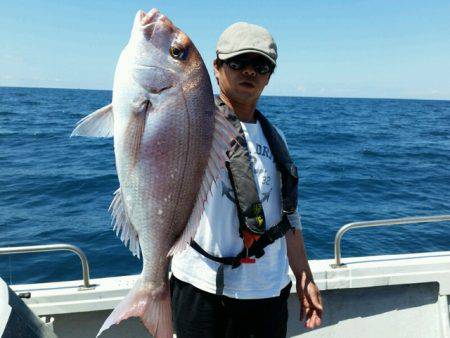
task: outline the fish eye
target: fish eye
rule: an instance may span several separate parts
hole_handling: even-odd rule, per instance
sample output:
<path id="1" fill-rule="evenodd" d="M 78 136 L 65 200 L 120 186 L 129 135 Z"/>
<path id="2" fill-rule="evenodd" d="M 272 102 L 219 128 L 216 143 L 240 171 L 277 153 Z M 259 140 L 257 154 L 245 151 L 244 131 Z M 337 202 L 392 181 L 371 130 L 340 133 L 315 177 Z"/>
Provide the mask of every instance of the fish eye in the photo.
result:
<path id="1" fill-rule="evenodd" d="M 170 54 L 173 58 L 181 60 L 185 60 L 187 56 L 187 49 L 184 49 L 183 47 L 176 45 L 172 46 L 171 46 L 169 50 Z"/>

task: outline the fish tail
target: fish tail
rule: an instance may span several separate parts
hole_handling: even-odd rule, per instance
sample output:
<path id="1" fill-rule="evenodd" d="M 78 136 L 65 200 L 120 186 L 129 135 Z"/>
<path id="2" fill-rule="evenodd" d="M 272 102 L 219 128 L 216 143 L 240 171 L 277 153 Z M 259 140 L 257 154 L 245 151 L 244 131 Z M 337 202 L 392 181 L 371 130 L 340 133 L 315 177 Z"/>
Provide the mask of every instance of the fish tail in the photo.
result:
<path id="1" fill-rule="evenodd" d="M 131 291 L 127 295 L 116 307 L 106 320 L 96 336 L 98 337 L 104 331 L 116 324 L 131 317 L 139 317 L 150 333 L 156 338 L 173 338 L 172 318 L 170 296 L 169 290 L 168 286 L 161 287 L 154 290 L 142 287 L 142 282 L 138 281 Z"/>

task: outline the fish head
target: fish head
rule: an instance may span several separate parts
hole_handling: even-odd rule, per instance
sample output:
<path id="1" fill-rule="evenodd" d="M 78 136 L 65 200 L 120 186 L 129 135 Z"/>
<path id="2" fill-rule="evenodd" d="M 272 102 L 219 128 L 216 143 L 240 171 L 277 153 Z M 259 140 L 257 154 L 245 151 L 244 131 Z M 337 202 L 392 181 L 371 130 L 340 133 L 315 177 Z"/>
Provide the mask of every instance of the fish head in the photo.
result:
<path id="1" fill-rule="evenodd" d="M 192 87 L 192 82 L 209 81 L 209 77 L 205 79 L 207 72 L 200 54 L 188 36 L 178 28 L 165 16 L 156 9 L 152 9 L 147 13 L 141 10 L 137 12 L 134 22 L 129 42 L 125 50 L 127 66 L 127 71 L 139 85 L 152 94 L 159 94 L 178 86 L 187 87 L 188 82 Z"/>
<path id="2" fill-rule="evenodd" d="M 129 154 L 133 164 L 138 163 L 141 153 L 152 154 L 153 164 L 156 153 L 164 155 L 172 151 L 168 144 L 176 140 L 177 133 L 183 133 L 187 130 L 198 130 L 197 137 L 203 140 L 204 147 L 209 147 L 212 141 L 212 132 L 214 128 L 214 99 L 210 79 L 200 54 L 188 36 L 155 8 L 148 12 L 138 11 L 135 18 L 129 41 L 120 56 L 115 73 L 112 103 L 114 118 L 114 139 L 117 158 L 125 154 Z M 133 145 L 133 149 L 127 149 L 128 145 Z M 204 153 L 209 154 L 209 149 Z"/>

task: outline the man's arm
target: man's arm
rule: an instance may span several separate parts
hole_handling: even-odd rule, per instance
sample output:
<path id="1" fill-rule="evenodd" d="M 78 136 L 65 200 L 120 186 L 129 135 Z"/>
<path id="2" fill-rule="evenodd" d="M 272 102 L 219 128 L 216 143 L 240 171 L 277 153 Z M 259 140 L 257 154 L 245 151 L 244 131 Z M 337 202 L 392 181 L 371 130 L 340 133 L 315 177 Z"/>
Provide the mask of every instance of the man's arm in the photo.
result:
<path id="1" fill-rule="evenodd" d="M 312 329 L 317 326 L 321 326 L 321 321 L 323 310 L 320 293 L 313 280 L 313 276 L 309 265 L 302 235 L 301 230 L 295 229 L 287 232 L 285 236 L 287 245 L 287 253 L 290 267 L 293 272 L 296 279 L 296 288 L 300 303 L 300 322 L 306 317 L 305 327 Z"/>

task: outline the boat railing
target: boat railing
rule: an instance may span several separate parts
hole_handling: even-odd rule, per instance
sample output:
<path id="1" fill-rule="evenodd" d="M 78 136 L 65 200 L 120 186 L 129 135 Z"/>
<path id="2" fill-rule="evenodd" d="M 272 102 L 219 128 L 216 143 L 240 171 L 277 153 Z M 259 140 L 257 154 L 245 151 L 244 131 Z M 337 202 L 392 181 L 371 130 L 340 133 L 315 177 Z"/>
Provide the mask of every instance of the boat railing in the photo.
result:
<path id="1" fill-rule="evenodd" d="M 62 243 L 60 244 L 52 244 L 42 245 L 28 246 L 8 247 L 0 248 L 0 255 L 16 254 L 31 253 L 42 252 L 65 251 L 69 251 L 75 253 L 79 258 L 81 260 L 83 277 L 83 285 L 80 290 L 90 289 L 95 286 L 90 284 L 89 269 L 89 265 L 87 257 L 81 249 L 76 246 L 69 244 Z"/>
<path id="2" fill-rule="evenodd" d="M 387 226 L 409 224 L 422 223 L 435 222 L 450 221 L 450 215 L 437 215 L 439 216 L 419 217 L 409 217 L 394 219 L 388 219 L 371 221 L 357 222 L 348 223 L 340 228 L 335 237 L 334 247 L 335 257 L 335 264 L 331 264 L 332 268 L 346 267 L 341 261 L 341 239 L 345 233 L 352 229 L 358 228 L 362 228 L 380 226 Z"/>
<path id="3" fill-rule="evenodd" d="M 409 217 L 393 219 L 388 219 L 371 221 L 355 222 L 349 223 L 341 227 L 336 234 L 334 243 L 335 263 L 330 265 L 334 268 L 346 267 L 341 260 L 341 242 L 343 235 L 351 229 L 381 226 L 387 226 L 411 224 L 450 221 L 450 215 L 437 215 L 439 216 L 417 217 Z M 8 247 L 0 248 L 0 255 L 42 252 L 61 251 L 70 251 L 75 253 L 81 260 L 83 276 L 83 287 L 79 289 L 89 289 L 94 286 L 90 284 L 89 273 L 89 264 L 86 256 L 82 250 L 74 245 L 61 243 L 63 244 L 53 244 L 30 246 Z"/>

